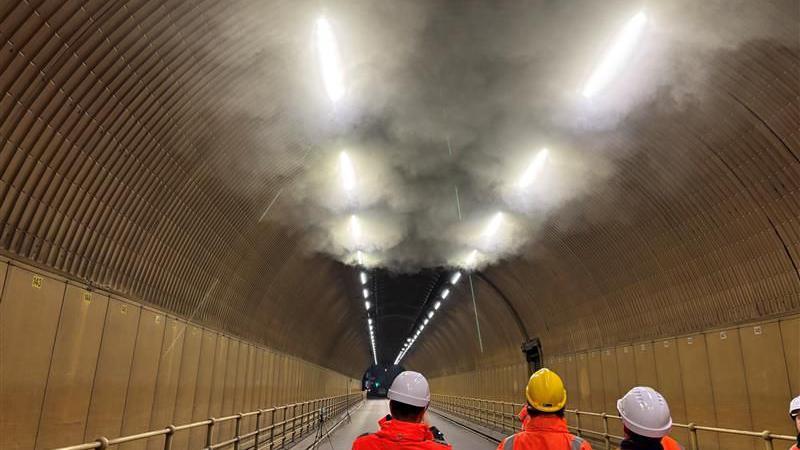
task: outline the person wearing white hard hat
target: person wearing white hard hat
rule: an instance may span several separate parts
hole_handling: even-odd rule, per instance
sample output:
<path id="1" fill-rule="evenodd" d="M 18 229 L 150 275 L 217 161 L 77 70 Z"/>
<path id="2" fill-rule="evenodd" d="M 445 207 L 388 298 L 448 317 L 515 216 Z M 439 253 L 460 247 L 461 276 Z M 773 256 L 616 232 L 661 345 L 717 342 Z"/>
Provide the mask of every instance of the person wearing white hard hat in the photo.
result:
<path id="1" fill-rule="evenodd" d="M 352 445 L 352 450 L 450 450 L 452 446 L 445 444 L 443 435 L 433 427 L 428 427 L 424 422 L 424 417 L 430 402 L 430 389 L 427 381 L 422 374 L 411 371 L 403 371 L 395 378 L 388 392 L 390 414 L 379 421 L 379 432 L 359 436 Z"/>
<path id="2" fill-rule="evenodd" d="M 796 443 L 789 450 L 800 450 L 800 395 L 791 400 L 789 407 L 789 414 L 790 418 L 794 421 L 798 432 L 797 439 Z"/>
<path id="3" fill-rule="evenodd" d="M 665 398 L 660 393 L 649 387 L 639 387 L 632 389 L 617 401 L 617 408 L 623 421 L 625 438 L 620 445 L 621 450 L 683 450 L 682 446 L 668 435 L 672 427 L 672 420 L 670 410 Z"/>

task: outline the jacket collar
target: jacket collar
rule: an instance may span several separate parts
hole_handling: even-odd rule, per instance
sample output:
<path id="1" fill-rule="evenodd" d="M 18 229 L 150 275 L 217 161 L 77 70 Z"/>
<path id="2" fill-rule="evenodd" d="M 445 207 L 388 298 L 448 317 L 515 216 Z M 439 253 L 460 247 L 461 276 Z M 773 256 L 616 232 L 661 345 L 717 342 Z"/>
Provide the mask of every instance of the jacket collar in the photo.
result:
<path id="1" fill-rule="evenodd" d="M 418 423 L 408 422 L 392 419 L 391 416 L 386 416 L 379 421 L 380 430 L 376 434 L 377 436 L 394 441 L 418 441 L 433 440 L 434 436 L 429 429 L 424 423 Z"/>
<path id="2" fill-rule="evenodd" d="M 524 431 L 543 431 L 548 432 L 569 433 L 565 419 L 554 415 L 538 415 L 536 416 L 528 416 L 526 421 L 524 423 Z"/>

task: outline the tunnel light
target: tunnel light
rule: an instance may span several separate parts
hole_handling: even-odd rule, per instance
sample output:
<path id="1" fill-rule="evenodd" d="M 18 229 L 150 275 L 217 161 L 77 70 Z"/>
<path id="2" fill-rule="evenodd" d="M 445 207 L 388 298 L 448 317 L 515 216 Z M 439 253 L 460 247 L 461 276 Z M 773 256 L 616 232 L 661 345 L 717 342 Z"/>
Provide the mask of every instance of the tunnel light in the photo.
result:
<path id="1" fill-rule="evenodd" d="M 421 332 L 424 329 L 424 325 L 420 325 L 418 329 L 418 333 L 417 333 L 418 335 L 420 331 Z"/>
<path id="2" fill-rule="evenodd" d="M 423 325 L 427 325 L 429 323 L 429 319 L 428 318 L 424 319 L 423 324 Z"/>
<path id="3" fill-rule="evenodd" d="M 344 85 L 342 67 L 337 42 L 329 22 L 325 17 L 319 17 L 316 22 L 316 45 L 323 82 L 330 100 L 335 103 L 339 101 L 344 95 Z"/>
<path id="4" fill-rule="evenodd" d="M 433 317 L 435 313 L 433 312 L 435 311 L 431 310 L 427 313 L 427 316 L 429 319 Z"/>
<path id="5" fill-rule="evenodd" d="M 634 49 L 639 37 L 647 22 L 647 18 L 644 12 L 640 11 L 627 22 L 617 36 L 601 62 L 594 71 L 584 87 L 582 95 L 587 98 L 591 98 L 608 85 L 621 69 L 623 64 L 629 59 Z"/>
<path id="6" fill-rule="evenodd" d="M 368 278 L 366 273 L 362 271 L 361 273 L 360 271 L 360 280 L 362 285 L 364 285 L 367 283 L 368 279 Z"/>
<path id="7" fill-rule="evenodd" d="M 450 281 L 451 284 L 454 285 L 459 281 L 462 275 L 460 271 L 454 273 L 451 278 Z"/>
<path id="8" fill-rule="evenodd" d="M 411 338 L 407 338 L 406 341 L 406 342 L 410 342 L 411 340 Z"/>
<path id="9" fill-rule="evenodd" d="M 350 218 L 350 223 L 349 223 L 351 235 L 356 245 L 359 241 L 361 236 L 361 226 L 359 218 L 355 215 L 351 215 Z"/>
<path id="10" fill-rule="evenodd" d="M 444 289 L 441 293 L 440 295 L 442 299 L 446 299 L 450 293 L 450 289 Z"/>
<path id="11" fill-rule="evenodd" d="M 503 214 L 500 212 L 496 212 L 492 217 L 489 223 L 484 231 L 484 235 L 486 238 L 490 238 L 494 236 L 497 232 L 503 220 Z"/>
<path id="12" fill-rule="evenodd" d="M 517 187 L 520 189 L 525 189 L 538 177 L 544 166 L 547 160 L 549 152 L 547 148 L 543 148 L 538 152 L 517 183 Z"/>
<path id="13" fill-rule="evenodd" d="M 369 296 L 370 294 L 368 289 L 366 288 L 365 287 L 362 291 L 363 296 L 365 299 L 369 298 Z"/>
<path id="14" fill-rule="evenodd" d="M 434 305 L 434 310 L 438 310 L 441 306 L 441 301 L 437 301 Z"/>
<path id="15" fill-rule="evenodd" d="M 477 258 L 477 250 L 472 250 L 466 259 L 466 264 L 468 267 L 472 267 L 475 263 Z"/>
<path id="16" fill-rule="evenodd" d="M 360 250 L 356 252 L 356 258 L 358 265 L 364 266 L 363 265 L 363 254 Z"/>
<path id="17" fill-rule="evenodd" d="M 365 308 L 365 309 L 369 311 L 371 307 L 371 302 L 367 301 L 364 302 Z"/>
<path id="18" fill-rule="evenodd" d="M 370 325 L 370 329 L 372 325 L 372 319 L 370 318 L 368 318 L 368 324 Z"/>
<path id="19" fill-rule="evenodd" d="M 346 151 L 341 151 L 339 158 L 340 172 L 342 184 L 345 191 L 352 191 L 355 186 L 355 174 L 353 166 L 349 156 Z"/>

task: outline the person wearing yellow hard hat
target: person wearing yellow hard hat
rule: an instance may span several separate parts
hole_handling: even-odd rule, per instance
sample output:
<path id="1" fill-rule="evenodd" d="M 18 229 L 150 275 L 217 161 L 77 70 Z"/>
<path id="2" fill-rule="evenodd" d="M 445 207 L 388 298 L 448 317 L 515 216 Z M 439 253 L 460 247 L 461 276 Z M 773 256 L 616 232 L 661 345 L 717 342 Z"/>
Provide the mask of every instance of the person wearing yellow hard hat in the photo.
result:
<path id="1" fill-rule="evenodd" d="M 591 450 L 590 443 L 572 434 L 568 430 L 564 414 L 564 410 L 567 399 L 567 393 L 562 380 L 556 373 L 548 369 L 544 368 L 535 372 L 530 378 L 525 391 L 527 403 L 525 414 L 520 416 L 523 421 L 523 427 L 521 431 L 501 441 L 497 450 Z"/>

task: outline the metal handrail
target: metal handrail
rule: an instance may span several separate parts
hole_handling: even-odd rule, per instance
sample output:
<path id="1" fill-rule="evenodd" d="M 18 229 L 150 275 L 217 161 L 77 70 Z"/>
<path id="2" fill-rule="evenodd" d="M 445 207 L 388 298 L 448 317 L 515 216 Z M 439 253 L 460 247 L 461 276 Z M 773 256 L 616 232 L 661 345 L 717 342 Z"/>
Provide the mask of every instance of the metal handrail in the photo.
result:
<path id="1" fill-rule="evenodd" d="M 364 392 L 354 393 L 316 399 L 247 412 L 180 425 L 170 425 L 164 428 L 110 439 L 106 437 L 101 437 L 91 442 L 54 449 L 55 450 L 79 450 L 106 449 L 110 446 L 164 435 L 163 450 L 171 450 L 175 433 L 196 428 L 205 427 L 206 431 L 204 450 L 214 450 L 232 446 L 234 450 L 258 450 L 265 447 L 271 450 L 282 447 L 287 443 L 292 443 L 314 430 L 321 410 L 329 417 L 335 417 L 342 414 L 365 399 Z M 219 424 L 234 421 L 234 434 L 232 438 L 221 442 L 214 442 L 214 430 Z M 243 433 L 241 419 L 255 416 L 255 429 Z M 268 415 L 270 425 L 263 426 L 262 419 Z M 277 414 L 280 420 L 276 421 Z"/>
<path id="2" fill-rule="evenodd" d="M 520 426 L 517 415 L 525 404 L 475 398 L 453 396 L 438 394 L 432 394 L 431 408 L 439 409 L 449 413 L 502 432 L 512 432 L 519 431 Z M 586 434 L 594 436 L 604 441 L 606 450 L 612 450 L 612 441 L 618 442 L 625 438 L 621 436 L 614 435 L 609 432 L 609 419 L 621 422 L 621 416 L 612 414 L 582 411 L 575 409 L 566 409 L 565 413 L 575 416 L 575 425 L 568 428 L 580 435 Z M 749 431 L 696 425 L 692 423 L 685 424 L 673 423 L 673 427 L 688 430 L 690 437 L 690 450 L 700 450 L 698 438 L 699 431 L 759 438 L 763 440 L 765 450 L 774 450 L 773 440 L 792 441 L 797 440 L 795 436 L 775 434 L 769 431 Z M 603 431 L 590 429 L 582 426 L 581 420 L 583 416 L 602 418 Z"/>

